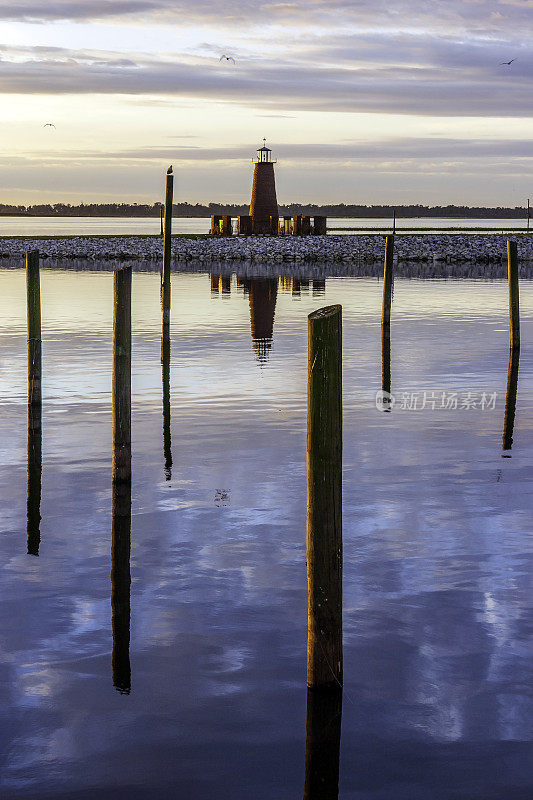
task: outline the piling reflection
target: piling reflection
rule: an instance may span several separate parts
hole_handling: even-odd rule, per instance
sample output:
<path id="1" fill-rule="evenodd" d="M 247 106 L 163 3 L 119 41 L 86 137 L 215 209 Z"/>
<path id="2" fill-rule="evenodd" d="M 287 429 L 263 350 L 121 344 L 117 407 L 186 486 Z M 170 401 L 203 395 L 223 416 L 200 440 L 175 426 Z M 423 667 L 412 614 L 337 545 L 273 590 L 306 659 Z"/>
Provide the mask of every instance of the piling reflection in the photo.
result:
<path id="1" fill-rule="evenodd" d="M 162 340 L 162 394 L 163 416 L 163 435 L 164 469 L 166 481 L 170 481 L 172 476 L 172 459 L 171 436 L 171 413 L 170 390 L 170 367 L 171 345 L 170 340 L 166 341 Z"/>
<path id="2" fill-rule="evenodd" d="M 382 328 L 382 394 L 383 399 L 382 406 L 382 411 L 389 412 L 392 410 L 391 403 L 391 353 L 390 330 L 390 325 L 384 325 Z"/>
<path id="3" fill-rule="evenodd" d="M 338 800 L 339 766 L 342 708 L 342 689 L 336 686 L 325 689 L 307 689 L 307 711 L 304 800 Z"/>
<path id="4" fill-rule="evenodd" d="M 508 377 L 506 395 L 505 412 L 502 445 L 503 452 L 502 457 L 510 458 L 513 441 L 513 436 L 516 407 L 519 365 L 520 352 L 519 348 L 511 348 L 509 354 Z"/>
<path id="5" fill-rule="evenodd" d="M 313 279 L 312 288 L 312 297 L 322 297 L 325 295 L 326 283 L 326 278 L 322 279 Z"/>
<path id="6" fill-rule="evenodd" d="M 111 598 L 113 643 L 112 658 L 113 686 L 122 694 L 129 694 L 131 689 L 131 672 L 129 651 L 130 637 L 130 553 L 131 531 L 131 481 L 113 483 L 112 541 L 111 558 Z"/>
<path id="7" fill-rule="evenodd" d="M 210 276 L 211 294 L 214 296 L 224 295 L 226 296 L 231 294 L 231 276 L 212 273 Z"/>
<path id="8" fill-rule="evenodd" d="M 291 277 L 287 275 L 280 276 L 278 280 L 279 291 L 284 294 L 289 294 L 296 299 L 300 299 L 303 293 L 307 293 L 312 292 L 312 298 L 325 296 L 326 281 L 326 277 L 312 277 L 312 280 L 303 277 L 301 270 L 298 277 Z"/>
<path id="9" fill-rule="evenodd" d="M 41 516 L 40 512 L 41 496 L 42 461 L 42 440 L 41 407 L 29 404 L 28 409 L 28 455 L 27 512 L 27 553 L 38 557 L 40 542 L 40 526 Z"/>

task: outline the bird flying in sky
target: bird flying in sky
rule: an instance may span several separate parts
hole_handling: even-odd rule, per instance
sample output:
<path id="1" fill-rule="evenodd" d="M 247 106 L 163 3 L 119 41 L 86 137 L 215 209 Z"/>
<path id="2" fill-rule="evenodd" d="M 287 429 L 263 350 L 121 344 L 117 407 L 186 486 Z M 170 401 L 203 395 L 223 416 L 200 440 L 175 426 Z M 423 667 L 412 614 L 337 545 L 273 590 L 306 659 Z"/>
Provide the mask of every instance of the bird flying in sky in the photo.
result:
<path id="1" fill-rule="evenodd" d="M 55 124 L 51 123 L 47 123 L 43 125 L 44 128 L 49 127 L 56 128 Z"/>
<path id="2" fill-rule="evenodd" d="M 515 60 L 517 60 L 514 58 L 507 62 L 501 62 L 500 65 L 510 65 Z"/>
<path id="3" fill-rule="evenodd" d="M 235 60 L 233 57 L 225 55 L 222 55 L 219 60 L 220 61 L 224 60 L 229 61 L 230 61 L 235 64 Z"/>

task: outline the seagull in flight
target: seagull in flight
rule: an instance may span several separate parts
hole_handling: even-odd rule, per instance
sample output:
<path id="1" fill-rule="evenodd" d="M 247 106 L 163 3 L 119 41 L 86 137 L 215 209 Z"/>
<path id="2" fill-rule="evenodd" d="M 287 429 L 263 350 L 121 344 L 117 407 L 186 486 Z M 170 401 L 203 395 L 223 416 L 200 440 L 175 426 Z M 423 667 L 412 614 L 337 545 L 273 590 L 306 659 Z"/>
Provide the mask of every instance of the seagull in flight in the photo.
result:
<path id="1" fill-rule="evenodd" d="M 44 128 L 48 127 L 52 127 L 52 128 L 56 129 L 56 125 L 52 123 L 47 123 L 43 125 Z"/>
<path id="2" fill-rule="evenodd" d="M 222 55 L 219 60 L 220 61 L 224 60 L 229 61 L 230 61 L 234 64 L 235 64 L 235 60 L 233 57 L 225 55 Z"/>
<path id="3" fill-rule="evenodd" d="M 509 65 L 513 63 L 516 59 L 514 58 L 507 62 L 501 62 L 500 65 Z"/>

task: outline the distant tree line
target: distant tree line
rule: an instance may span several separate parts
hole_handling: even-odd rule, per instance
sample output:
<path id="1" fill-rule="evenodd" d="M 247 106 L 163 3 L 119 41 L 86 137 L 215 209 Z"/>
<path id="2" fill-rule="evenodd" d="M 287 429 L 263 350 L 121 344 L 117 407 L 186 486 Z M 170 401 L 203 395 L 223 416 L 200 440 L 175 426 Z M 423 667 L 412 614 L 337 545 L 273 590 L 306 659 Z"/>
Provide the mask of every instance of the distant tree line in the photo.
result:
<path id="1" fill-rule="evenodd" d="M 73 205 L 61 203 L 53 204 L 37 204 L 28 206 L 0 204 L 0 215 L 11 216 L 94 217 L 160 217 L 162 204 L 157 202 L 153 204 L 96 203 Z M 395 207 L 398 218 L 431 217 L 485 218 L 524 218 L 526 213 L 524 207 L 474 207 L 453 205 L 439 206 L 404 205 Z M 331 217 L 353 217 L 368 218 L 391 217 L 393 212 L 393 205 L 369 205 L 335 204 L 321 205 L 293 203 L 279 206 L 279 216 L 300 214 L 309 216 L 320 215 Z M 249 214 L 249 205 L 243 205 L 216 203 L 202 204 L 178 203 L 173 206 L 174 215 L 184 217 L 208 217 L 213 214 L 226 214 L 234 216 Z"/>

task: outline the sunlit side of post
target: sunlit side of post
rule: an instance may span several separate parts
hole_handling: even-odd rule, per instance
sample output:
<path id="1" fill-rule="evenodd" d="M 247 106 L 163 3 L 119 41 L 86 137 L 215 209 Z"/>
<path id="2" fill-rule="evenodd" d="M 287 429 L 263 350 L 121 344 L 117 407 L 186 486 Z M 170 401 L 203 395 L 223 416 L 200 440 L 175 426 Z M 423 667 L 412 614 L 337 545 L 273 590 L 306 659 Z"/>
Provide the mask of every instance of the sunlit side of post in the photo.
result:
<path id="1" fill-rule="evenodd" d="M 322 687 L 332 684 L 342 686 L 342 423 L 342 309 L 339 305 L 323 308 L 308 316 L 308 409 L 307 432 L 307 564 L 308 586 L 308 629 L 307 682 L 310 687 Z"/>

